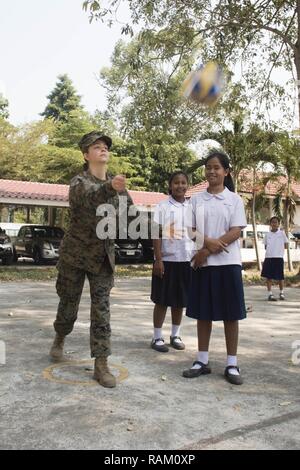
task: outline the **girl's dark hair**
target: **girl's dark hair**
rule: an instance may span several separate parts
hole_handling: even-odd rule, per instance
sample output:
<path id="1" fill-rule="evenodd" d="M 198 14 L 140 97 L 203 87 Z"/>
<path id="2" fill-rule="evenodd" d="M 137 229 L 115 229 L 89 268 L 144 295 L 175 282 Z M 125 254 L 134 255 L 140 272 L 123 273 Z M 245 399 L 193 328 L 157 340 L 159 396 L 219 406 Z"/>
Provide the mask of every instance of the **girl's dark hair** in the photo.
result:
<path id="1" fill-rule="evenodd" d="M 85 160 L 84 164 L 83 165 L 83 171 L 87 171 L 89 167 L 89 165 L 87 161 Z"/>
<path id="2" fill-rule="evenodd" d="M 277 220 L 280 225 L 280 218 L 277 216 L 272 216 L 270 219 L 270 224 L 273 220 Z"/>
<path id="3" fill-rule="evenodd" d="M 186 179 L 188 184 L 189 182 L 189 178 L 187 174 L 183 171 L 179 170 L 172 173 L 169 178 L 168 186 L 169 190 L 168 191 L 170 195 L 172 193 L 171 189 L 171 185 L 173 181 L 174 178 L 178 175 L 183 175 Z"/>
<path id="4" fill-rule="evenodd" d="M 224 186 L 228 188 L 231 192 L 235 192 L 234 182 L 230 173 L 230 162 L 228 156 L 224 153 L 220 151 L 211 151 L 205 160 L 204 164 L 206 166 L 209 160 L 213 158 L 218 158 L 219 161 L 225 170 L 229 170 L 229 172 L 227 176 L 225 176 L 224 181 Z"/>

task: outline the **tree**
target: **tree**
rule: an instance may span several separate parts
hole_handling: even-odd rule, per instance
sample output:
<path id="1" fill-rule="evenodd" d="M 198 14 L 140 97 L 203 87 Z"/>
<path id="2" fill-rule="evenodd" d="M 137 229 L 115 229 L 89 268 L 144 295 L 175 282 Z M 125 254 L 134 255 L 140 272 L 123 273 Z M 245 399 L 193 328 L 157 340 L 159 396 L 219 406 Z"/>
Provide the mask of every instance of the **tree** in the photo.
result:
<path id="1" fill-rule="evenodd" d="M 8 178 L 13 170 L 14 166 L 13 140 L 16 133 L 16 128 L 12 125 L 5 119 L 2 117 L 0 117 L 0 179 Z"/>
<path id="2" fill-rule="evenodd" d="M 7 99 L 0 93 L 0 118 L 4 119 L 8 119 L 9 115 L 9 113 L 8 109 L 9 103 Z"/>
<path id="3" fill-rule="evenodd" d="M 286 100 L 286 88 L 278 85 L 271 80 L 273 71 L 281 67 L 289 71 L 292 78 L 294 70 L 299 84 L 300 82 L 300 0 L 221 0 L 217 1 L 207 0 L 195 0 L 191 2 L 181 2 L 177 0 L 163 0 L 157 3 L 150 0 L 130 0 L 129 5 L 132 22 L 122 26 L 122 33 L 134 35 L 135 24 L 143 25 L 138 35 L 155 50 L 158 56 L 166 60 L 177 57 L 179 61 L 186 51 L 192 50 L 195 43 L 202 44 L 202 61 L 213 59 L 225 64 L 231 69 L 238 64 L 242 64 L 243 75 L 248 85 L 248 89 L 257 105 L 263 100 L 268 108 L 280 99 L 283 107 Z M 90 11 L 90 20 L 97 19 L 113 23 L 116 17 L 115 12 L 122 1 L 108 0 L 105 7 L 102 1 L 88 0 L 83 2 L 83 9 Z M 298 108 L 300 120 L 300 99 Z"/>
<path id="4" fill-rule="evenodd" d="M 80 103 L 80 97 L 77 93 L 69 77 L 66 74 L 58 76 L 58 80 L 55 87 L 51 93 L 47 97 L 49 101 L 44 111 L 41 115 L 45 118 L 51 118 L 55 121 L 67 122 L 70 116 L 70 113 L 74 111 L 80 111 L 83 109 Z"/>
<path id="5" fill-rule="evenodd" d="M 274 207 L 276 215 L 284 221 L 284 228 L 287 236 L 289 239 L 290 226 L 293 222 L 296 204 L 295 199 L 295 195 L 292 189 L 292 183 L 296 180 L 300 178 L 300 144 L 299 140 L 292 138 L 286 133 L 277 133 L 277 137 L 272 147 L 271 151 L 277 158 L 277 175 L 285 177 L 279 186 L 277 196 L 274 201 Z M 288 246 L 287 254 L 288 256 L 288 266 L 290 271 L 294 270 L 291 258 L 290 247 Z"/>
<path id="6" fill-rule="evenodd" d="M 83 110 L 76 109 L 68 113 L 68 118 L 65 120 L 61 120 L 57 121 L 51 138 L 49 141 L 50 144 L 61 148 L 73 148 L 78 150 L 78 143 L 83 135 L 93 130 L 94 126 L 92 122 L 91 117 L 88 113 Z"/>

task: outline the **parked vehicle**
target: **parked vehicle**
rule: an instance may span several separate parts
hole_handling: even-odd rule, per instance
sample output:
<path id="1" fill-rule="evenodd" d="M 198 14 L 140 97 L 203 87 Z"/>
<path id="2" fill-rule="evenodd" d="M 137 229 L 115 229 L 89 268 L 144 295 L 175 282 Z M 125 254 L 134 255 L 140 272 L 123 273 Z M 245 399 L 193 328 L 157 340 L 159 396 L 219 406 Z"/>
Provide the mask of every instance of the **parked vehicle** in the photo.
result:
<path id="1" fill-rule="evenodd" d="M 40 264 L 42 261 L 51 260 L 58 260 L 59 256 L 59 249 L 64 233 L 62 229 L 58 227 L 39 225 L 23 225 L 20 229 L 16 240 L 14 244 L 15 252 L 17 257 L 22 257 L 33 258 L 36 264 Z"/>
<path id="2" fill-rule="evenodd" d="M 141 244 L 139 240 L 125 239 L 116 239 L 115 242 L 115 252 L 116 262 L 125 262 L 130 263 L 134 261 L 137 262 L 141 261 L 143 258 L 143 249 Z"/>
<path id="3" fill-rule="evenodd" d="M 13 261 L 13 245 L 10 238 L 7 234 L 5 229 L 0 224 L 0 259 L 2 260 L 2 264 L 4 265 L 8 265 L 12 263 Z"/>
<path id="4" fill-rule="evenodd" d="M 17 256 L 16 254 L 14 245 L 18 235 L 20 228 L 24 225 L 26 225 L 23 223 L 0 223 L 1 228 L 5 230 L 6 233 L 9 237 L 11 241 L 13 248 L 13 261 L 17 263 Z"/>
<path id="5" fill-rule="evenodd" d="M 254 237 L 253 226 L 250 224 L 241 231 L 241 235 L 240 242 L 241 248 L 254 248 Z M 263 248 L 264 246 L 264 238 L 266 234 L 270 231 L 270 229 L 269 225 L 259 225 L 259 223 L 256 227 L 257 231 L 258 242 L 259 246 Z"/>
<path id="6" fill-rule="evenodd" d="M 0 227 L 5 230 L 6 234 L 10 237 L 12 243 L 14 243 L 17 237 L 19 231 L 22 226 L 26 224 L 22 223 L 4 223 L 0 222 Z"/>
<path id="7" fill-rule="evenodd" d="M 253 227 L 250 223 L 246 228 L 244 228 L 241 232 L 240 244 L 241 248 L 254 248 L 254 236 Z M 270 230 L 269 225 L 259 225 L 258 223 L 257 227 L 258 247 L 260 248 L 264 248 L 264 240 L 265 236 Z M 290 247 L 291 249 L 295 249 L 297 247 L 295 234 L 289 233 Z"/>

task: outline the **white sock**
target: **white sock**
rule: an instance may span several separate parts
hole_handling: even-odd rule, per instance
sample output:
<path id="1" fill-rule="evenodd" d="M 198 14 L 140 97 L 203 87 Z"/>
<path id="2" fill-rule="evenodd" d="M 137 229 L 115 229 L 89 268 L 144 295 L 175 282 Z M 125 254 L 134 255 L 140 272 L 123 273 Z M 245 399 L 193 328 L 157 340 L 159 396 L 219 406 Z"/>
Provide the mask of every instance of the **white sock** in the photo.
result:
<path id="1" fill-rule="evenodd" d="M 227 357 L 227 367 L 230 366 L 237 366 L 237 356 L 233 356 L 229 355 Z M 233 375 L 239 375 L 239 373 L 237 369 L 232 368 L 230 371 L 230 374 Z"/>
<path id="2" fill-rule="evenodd" d="M 271 289 L 269 292 L 268 290 L 268 297 L 271 295 L 273 295 L 273 293 Z"/>
<path id="3" fill-rule="evenodd" d="M 179 336 L 180 326 L 181 325 L 176 325 L 172 324 L 171 336 L 173 337 L 175 336 Z"/>
<path id="4" fill-rule="evenodd" d="M 284 289 L 280 290 L 280 294 L 284 294 L 284 290 L 282 290 Z"/>
<path id="5" fill-rule="evenodd" d="M 208 359 L 209 355 L 208 351 L 198 351 L 197 355 L 197 359 L 196 360 L 203 363 L 204 365 L 208 364 Z M 202 366 L 198 365 L 200 364 L 196 364 L 192 366 L 192 369 L 198 369 Z"/>
<path id="6" fill-rule="evenodd" d="M 154 328 L 154 340 L 162 338 L 162 328 Z M 165 343 L 162 341 L 158 341 L 156 344 L 159 346 L 163 345 Z"/>

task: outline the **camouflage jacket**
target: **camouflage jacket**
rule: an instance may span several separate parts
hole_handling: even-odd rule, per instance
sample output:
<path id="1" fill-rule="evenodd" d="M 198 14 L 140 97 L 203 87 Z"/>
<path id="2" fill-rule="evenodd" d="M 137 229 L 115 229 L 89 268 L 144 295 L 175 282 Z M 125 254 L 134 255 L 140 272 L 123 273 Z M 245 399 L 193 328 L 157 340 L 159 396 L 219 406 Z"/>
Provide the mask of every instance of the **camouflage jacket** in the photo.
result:
<path id="1" fill-rule="evenodd" d="M 108 256 L 112 269 L 114 269 L 115 263 L 115 258 L 114 239 L 98 239 L 96 231 L 97 225 L 103 217 L 96 214 L 97 208 L 104 203 L 113 205 L 118 215 L 119 207 L 119 196 L 125 196 L 127 201 L 126 211 L 133 202 L 128 192 L 118 193 L 112 188 L 111 180 L 109 177 L 106 181 L 100 180 L 94 176 L 88 171 L 74 177 L 70 183 L 69 193 L 70 215 L 70 225 L 64 237 L 60 250 L 60 257 L 58 265 L 58 270 L 61 264 L 67 264 L 97 274 L 101 271 L 101 264 L 106 256 Z"/>

